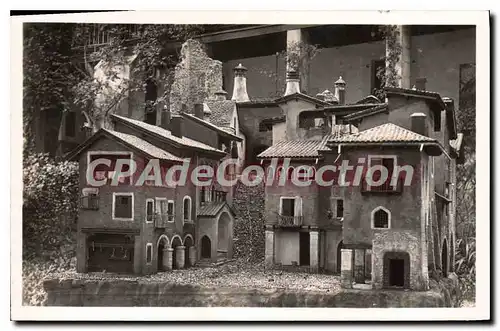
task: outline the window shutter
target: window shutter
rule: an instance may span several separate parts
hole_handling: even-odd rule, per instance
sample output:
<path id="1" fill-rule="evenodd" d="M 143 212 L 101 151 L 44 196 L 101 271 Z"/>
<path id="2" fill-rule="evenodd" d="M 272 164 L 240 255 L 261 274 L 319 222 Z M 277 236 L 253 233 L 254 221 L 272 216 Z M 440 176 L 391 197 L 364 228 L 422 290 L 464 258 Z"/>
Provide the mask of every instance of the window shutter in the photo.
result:
<path id="1" fill-rule="evenodd" d="M 302 213 L 302 198 L 300 197 L 296 197 L 295 200 L 295 216 L 303 216 Z"/>

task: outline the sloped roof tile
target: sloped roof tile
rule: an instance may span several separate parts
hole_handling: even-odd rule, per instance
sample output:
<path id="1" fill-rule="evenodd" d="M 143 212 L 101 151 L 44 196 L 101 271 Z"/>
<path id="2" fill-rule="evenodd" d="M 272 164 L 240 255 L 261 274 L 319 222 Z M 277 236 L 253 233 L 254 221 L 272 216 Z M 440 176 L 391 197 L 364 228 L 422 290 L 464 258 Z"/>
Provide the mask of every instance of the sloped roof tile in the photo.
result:
<path id="1" fill-rule="evenodd" d="M 387 123 L 353 134 L 336 136 L 327 141 L 330 143 L 376 143 L 399 142 L 437 142 L 436 140 L 426 136 L 421 135 L 391 123 Z"/>
<path id="2" fill-rule="evenodd" d="M 318 150 L 322 150 L 326 148 L 326 143 L 329 137 L 329 135 L 321 140 L 303 140 L 281 141 L 273 145 L 258 155 L 258 158 L 271 158 L 275 157 L 290 158 L 315 158 L 320 157 Z"/>
<path id="3" fill-rule="evenodd" d="M 152 125 L 144 122 L 113 114 L 113 117 L 122 121 L 143 129 L 152 133 L 158 135 L 171 141 L 186 147 L 191 147 L 211 152 L 227 154 L 221 150 L 184 136 L 181 138 L 172 135 L 170 131 L 158 126 Z"/>
<path id="4" fill-rule="evenodd" d="M 235 101 L 229 100 L 209 100 L 204 103 L 207 105 L 211 112 L 209 119 L 210 122 L 222 128 L 226 127 L 230 127 L 232 123 L 233 112 L 236 106 Z"/>

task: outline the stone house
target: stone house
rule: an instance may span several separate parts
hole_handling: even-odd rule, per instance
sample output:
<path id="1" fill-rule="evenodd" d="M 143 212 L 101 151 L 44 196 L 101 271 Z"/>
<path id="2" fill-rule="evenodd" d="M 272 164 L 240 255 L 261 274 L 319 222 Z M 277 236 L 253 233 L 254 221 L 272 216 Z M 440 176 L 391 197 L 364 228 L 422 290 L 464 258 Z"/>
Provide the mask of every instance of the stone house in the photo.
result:
<path id="1" fill-rule="evenodd" d="M 69 154 L 68 159 L 78 161 L 80 166 L 80 209 L 78 220 L 77 272 L 100 271 L 123 272 L 145 274 L 191 266 L 200 260 L 211 262 L 232 257 L 233 226 L 234 216 L 231 206 L 231 189 L 210 183 L 200 186 L 187 179 L 185 184 L 174 184 L 181 174 L 174 172 L 173 181 L 157 180 L 151 166 L 151 160 L 158 162 L 161 178 L 165 178 L 168 169 L 175 166 L 182 167 L 186 159 L 190 160 L 188 171 L 199 165 L 205 165 L 215 168 L 223 159 L 231 157 L 231 150 L 223 146 L 232 146 L 234 142 L 241 142 L 240 138 L 196 116 L 188 114 L 169 115 L 167 127 L 161 127 L 118 115 L 111 117 L 113 129 L 103 128 Z M 131 159 L 135 161 L 137 168 L 133 175 L 117 177 L 118 161 L 125 162 Z M 99 157 L 110 160 L 109 164 L 99 164 L 93 169 L 88 166 Z M 104 182 L 99 185 L 89 181 L 89 176 Z M 202 105 L 196 105 L 196 109 L 202 109 Z"/>
<path id="2" fill-rule="evenodd" d="M 425 90 L 398 88 L 385 88 L 387 99 L 384 103 L 370 95 L 353 104 L 345 104 L 346 82 L 341 78 L 336 81 L 334 94 L 327 105 L 321 105 L 315 98 L 302 96 L 296 82 L 287 75 L 287 85 L 295 85 L 294 92 L 284 96 L 283 116 L 271 120 L 273 145 L 258 155 L 268 172 L 283 178 L 284 185 L 266 184 L 265 191 L 266 206 L 265 263 L 268 268 L 281 267 L 301 268 L 314 272 L 323 271 L 341 274 L 342 286 L 350 288 L 355 284 L 370 283 L 372 288 L 390 287 L 423 290 L 428 288 L 429 273 L 436 270 L 446 276 L 453 268 L 455 232 L 455 214 L 456 164 L 462 160 L 461 149 L 462 134 L 457 133 L 453 100 Z M 384 181 L 375 186 L 367 178 L 376 182 L 382 175 L 367 170 L 377 165 L 385 167 L 389 174 Z M 345 163 L 351 165 L 351 169 L 345 168 L 344 182 L 336 171 Z M 291 176 L 307 181 L 310 185 L 298 185 Z M 325 182 L 326 167 L 336 167 Z M 398 170 L 398 166 L 411 168 L 412 172 Z M 306 172 L 304 166 L 312 167 L 312 172 Z M 284 159 L 290 159 L 290 165 L 285 165 Z M 272 165 L 271 159 L 282 160 Z"/>

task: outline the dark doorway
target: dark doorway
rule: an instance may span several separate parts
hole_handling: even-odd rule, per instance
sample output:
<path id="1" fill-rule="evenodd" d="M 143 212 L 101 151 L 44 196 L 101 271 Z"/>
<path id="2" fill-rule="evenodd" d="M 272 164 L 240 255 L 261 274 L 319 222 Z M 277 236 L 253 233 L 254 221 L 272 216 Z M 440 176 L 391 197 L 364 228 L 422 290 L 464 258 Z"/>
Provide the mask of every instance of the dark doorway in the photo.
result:
<path id="1" fill-rule="evenodd" d="M 211 258 L 211 243 L 210 239 L 206 236 L 203 236 L 201 240 L 201 257 L 204 258 Z"/>
<path id="2" fill-rule="evenodd" d="M 309 232 L 298 232 L 300 233 L 299 240 L 299 249 L 300 265 L 305 266 L 310 265 L 310 239 Z"/>
<path id="3" fill-rule="evenodd" d="M 165 247 L 162 242 L 158 246 L 158 253 L 157 270 L 160 271 L 165 271 L 163 265 L 163 251 Z"/>
<path id="4" fill-rule="evenodd" d="M 100 233 L 89 235 L 87 240 L 88 254 L 88 263 L 87 267 L 89 272 L 100 272 L 104 271 L 116 273 L 133 273 L 134 249 L 134 236 L 131 235 Z"/>
<path id="5" fill-rule="evenodd" d="M 409 288 L 410 284 L 410 263 L 409 254 L 405 252 L 387 252 L 384 254 L 383 271 L 383 275 L 384 287 Z"/>
<path id="6" fill-rule="evenodd" d="M 402 287 L 404 286 L 404 260 L 402 259 L 390 259 L 389 262 L 389 286 L 393 286 Z"/>
<path id="7" fill-rule="evenodd" d="M 343 241 L 340 241 L 337 248 L 337 263 L 336 267 L 337 269 L 337 273 L 339 274 L 341 273 L 342 255 L 342 249 L 344 248 Z"/>
<path id="8" fill-rule="evenodd" d="M 443 277 L 447 277 L 448 275 L 448 254 L 447 241 L 448 240 L 444 239 L 443 243 L 441 260 L 442 262 L 442 273 Z"/>

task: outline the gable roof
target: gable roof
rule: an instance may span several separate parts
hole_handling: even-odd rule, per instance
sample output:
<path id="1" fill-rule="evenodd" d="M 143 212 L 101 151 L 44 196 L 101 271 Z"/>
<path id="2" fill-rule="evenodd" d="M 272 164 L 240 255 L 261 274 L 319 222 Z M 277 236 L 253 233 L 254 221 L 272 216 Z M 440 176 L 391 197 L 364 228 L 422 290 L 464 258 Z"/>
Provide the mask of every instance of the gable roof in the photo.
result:
<path id="1" fill-rule="evenodd" d="M 343 117 L 343 119 L 349 122 L 350 121 L 360 119 L 364 117 L 374 115 L 379 113 L 388 111 L 388 106 L 387 102 L 379 105 L 366 109 L 361 110 L 347 115 Z"/>
<path id="2" fill-rule="evenodd" d="M 329 149 L 326 145 L 329 135 L 321 140 L 301 140 L 281 141 L 273 145 L 258 155 L 257 157 L 262 159 L 269 158 L 316 158 L 321 157 L 317 150 Z"/>
<path id="3" fill-rule="evenodd" d="M 182 162 L 182 159 L 158 147 L 153 145 L 146 141 L 133 135 L 123 133 L 107 129 L 101 129 L 91 137 L 65 156 L 67 159 L 72 160 L 74 159 L 102 137 L 106 137 L 116 141 L 145 155 L 151 158 L 165 160 L 175 162 Z"/>
<path id="4" fill-rule="evenodd" d="M 199 208 L 197 215 L 198 216 L 213 217 L 217 216 L 224 207 L 227 206 L 228 211 L 230 211 L 234 216 L 234 210 L 224 201 L 220 201 L 218 202 L 212 202 L 206 203 Z"/>
<path id="5" fill-rule="evenodd" d="M 228 138 L 238 141 L 242 141 L 242 138 L 241 138 L 237 136 L 232 133 L 222 129 L 222 128 L 209 122 L 199 118 L 191 114 L 187 113 L 182 113 L 182 116 L 189 119 L 194 121 L 202 125 L 215 131 L 219 134 Z"/>
<path id="6" fill-rule="evenodd" d="M 396 142 L 437 142 L 435 139 L 422 135 L 416 133 L 391 123 L 386 123 L 357 133 L 346 135 L 336 135 L 327 142 L 332 143 L 373 143 Z"/>
<path id="7" fill-rule="evenodd" d="M 278 104 L 286 102 L 290 100 L 297 99 L 301 99 L 308 102 L 316 104 L 321 106 L 330 105 L 330 103 L 325 101 L 305 94 L 299 92 L 291 94 L 279 98 L 274 101 Z"/>
<path id="8" fill-rule="evenodd" d="M 112 118 L 130 126 L 137 128 L 146 132 L 156 137 L 161 139 L 166 142 L 174 145 L 180 147 L 190 148 L 202 151 L 214 153 L 223 156 L 228 155 L 223 151 L 218 149 L 200 142 L 184 136 L 181 138 L 172 135 L 170 131 L 158 126 L 152 125 L 144 122 L 113 114 Z"/>
<path id="9" fill-rule="evenodd" d="M 222 128 L 226 127 L 230 127 L 232 124 L 233 112 L 236 106 L 236 102 L 231 100 L 208 100 L 204 102 L 210 110 L 210 114 L 209 121 L 215 125 Z"/>

